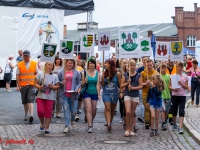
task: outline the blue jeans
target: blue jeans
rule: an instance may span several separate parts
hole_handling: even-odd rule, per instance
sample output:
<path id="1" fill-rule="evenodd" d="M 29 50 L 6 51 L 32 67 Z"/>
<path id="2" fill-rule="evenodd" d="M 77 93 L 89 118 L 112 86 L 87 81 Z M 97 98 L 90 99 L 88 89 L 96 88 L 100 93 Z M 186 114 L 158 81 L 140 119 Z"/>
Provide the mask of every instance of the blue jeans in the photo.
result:
<path id="1" fill-rule="evenodd" d="M 70 98 L 66 96 L 65 95 L 64 103 L 63 101 L 63 106 L 65 121 L 65 126 L 70 128 L 71 124 L 71 121 L 75 121 L 75 116 L 77 112 L 78 102 L 75 98 L 75 100 L 73 100 Z M 70 117 L 71 114 L 71 119 Z"/>
<path id="2" fill-rule="evenodd" d="M 200 88 L 199 80 L 198 82 L 197 79 L 192 78 L 191 83 L 191 97 L 193 102 L 194 100 L 195 90 L 196 92 L 196 105 L 200 104 L 199 103 L 199 100 Z"/>
<path id="3" fill-rule="evenodd" d="M 142 100 L 142 90 L 139 90 L 139 97 L 140 105 L 139 103 L 140 107 L 140 115 L 143 119 L 144 117 L 144 106 Z"/>

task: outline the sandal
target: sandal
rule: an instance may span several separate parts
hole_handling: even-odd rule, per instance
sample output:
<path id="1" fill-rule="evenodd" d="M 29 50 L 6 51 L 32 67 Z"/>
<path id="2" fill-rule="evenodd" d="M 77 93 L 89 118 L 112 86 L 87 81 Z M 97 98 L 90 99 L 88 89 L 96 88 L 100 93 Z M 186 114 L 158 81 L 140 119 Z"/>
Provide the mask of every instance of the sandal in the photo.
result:
<path id="1" fill-rule="evenodd" d="M 135 133 L 131 131 L 129 135 L 131 136 L 135 136 Z"/>
<path id="2" fill-rule="evenodd" d="M 111 126 L 110 125 L 108 126 L 107 127 L 108 132 L 111 132 Z"/>
<path id="3" fill-rule="evenodd" d="M 134 131 L 138 130 L 137 126 L 134 126 Z"/>
<path id="4" fill-rule="evenodd" d="M 128 131 L 126 131 L 124 135 L 125 137 L 129 137 L 129 135 L 130 135 Z"/>

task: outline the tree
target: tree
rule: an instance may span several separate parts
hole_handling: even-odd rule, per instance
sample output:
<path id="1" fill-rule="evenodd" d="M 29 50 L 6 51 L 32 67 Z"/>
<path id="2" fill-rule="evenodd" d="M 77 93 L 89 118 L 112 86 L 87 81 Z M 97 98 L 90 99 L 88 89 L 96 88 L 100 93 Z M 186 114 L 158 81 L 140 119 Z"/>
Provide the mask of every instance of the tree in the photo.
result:
<path id="1" fill-rule="evenodd" d="M 147 51 L 150 49 L 146 46 L 149 46 L 149 42 L 145 40 L 144 39 L 141 43 L 141 46 L 145 47 L 141 50 Z"/>
<path id="2" fill-rule="evenodd" d="M 87 40 L 86 36 L 84 34 L 83 40 L 85 46 L 85 43 Z"/>
<path id="3" fill-rule="evenodd" d="M 135 39 L 139 38 L 138 37 L 136 32 L 133 32 L 132 35 L 133 40 L 134 38 L 134 42 L 135 44 Z"/>
<path id="4" fill-rule="evenodd" d="M 66 47 L 66 43 L 64 41 L 62 44 L 62 47 Z"/>
<path id="5" fill-rule="evenodd" d="M 123 32 L 121 36 L 121 38 L 123 39 L 123 43 L 124 45 L 124 41 L 126 38 L 126 34 Z"/>
<path id="6" fill-rule="evenodd" d="M 179 48 L 180 50 L 180 44 L 179 46 L 178 42 L 175 43 L 173 48 L 177 50 L 176 51 L 177 53 Z"/>

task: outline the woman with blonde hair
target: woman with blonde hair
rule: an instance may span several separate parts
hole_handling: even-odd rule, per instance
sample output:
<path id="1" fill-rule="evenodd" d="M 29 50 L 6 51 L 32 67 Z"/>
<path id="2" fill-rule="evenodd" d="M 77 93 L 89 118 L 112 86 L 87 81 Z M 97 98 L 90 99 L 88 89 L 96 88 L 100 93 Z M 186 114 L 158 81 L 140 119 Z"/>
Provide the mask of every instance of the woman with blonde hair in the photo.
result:
<path id="1" fill-rule="evenodd" d="M 121 89 L 125 89 L 123 93 L 120 93 L 120 95 L 123 94 L 124 96 L 124 100 L 126 111 L 126 130 L 125 135 L 126 137 L 130 136 L 134 136 L 134 132 L 132 132 L 132 129 L 135 121 L 136 124 L 135 117 L 135 111 L 138 104 L 139 106 L 139 90 L 142 89 L 143 85 L 142 84 L 142 79 L 140 73 L 137 73 L 136 70 L 136 62 L 133 60 L 129 60 L 130 62 L 129 61 L 130 67 L 129 65 L 130 72 L 125 72 L 122 77 L 121 85 Z M 136 128 L 135 126 L 134 129 Z"/>
<path id="2" fill-rule="evenodd" d="M 79 98 L 78 90 L 80 89 L 81 85 L 81 77 L 80 73 L 76 70 L 76 63 L 75 59 L 66 59 L 64 62 L 64 69 L 58 73 L 58 78 L 60 82 L 61 86 L 61 88 L 59 91 L 59 97 L 61 104 L 62 102 L 64 112 L 65 122 L 65 128 L 63 132 L 67 134 L 70 130 L 71 125 L 73 128 L 75 125 L 75 116 L 77 112 L 78 102 L 78 96 Z"/>
<path id="3" fill-rule="evenodd" d="M 57 96 L 56 91 L 58 88 L 59 90 L 59 81 L 57 75 L 51 72 L 54 70 L 54 64 L 46 61 L 44 71 L 39 72 L 36 76 L 34 84 L 35 87 L 39 90 L 37 96 L 37 110 L 38 116 L 40 120 L 41 126 L 40 124 L 40 129 L 41 131 L 45 130 L 45 133 L 50 133 L 49 128 L 50 122 L 51 122 L 53 106 Z M 47 77 L 48 75 L 48 80 L 51 80 L 45 82 L 45 77 Z"/>

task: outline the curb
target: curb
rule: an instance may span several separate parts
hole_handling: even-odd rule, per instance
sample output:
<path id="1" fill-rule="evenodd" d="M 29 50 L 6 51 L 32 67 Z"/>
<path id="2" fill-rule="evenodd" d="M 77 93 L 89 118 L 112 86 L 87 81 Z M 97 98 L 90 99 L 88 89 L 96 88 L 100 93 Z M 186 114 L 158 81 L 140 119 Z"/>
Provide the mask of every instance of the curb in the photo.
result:
<path id="1" fill-rule="evenodd" d="M 191 135 L 195 141 L 199 144 L 200 144 L 200 133 L 195 130 L 188 122 L 186 117 L 184 117 L 183 125 L 186 129 Z M 190 98 L 187 102 L 186 100 L 185 108 L 188 108 L 190 104 L 191 100 Z"/>
<path id="2" fill-rule="evenodd" d="M 200 133 L 195 130 L 188 122 L 186 118 L 184 118 L 184 120 L 183 125 L 186 129 L 191 135 L 198 144 L 200 144 Z"/>

